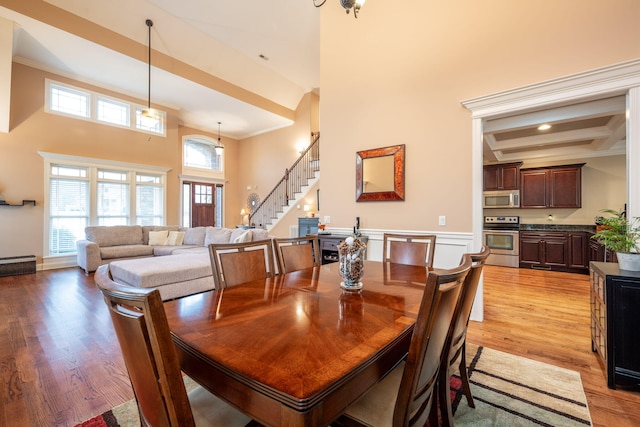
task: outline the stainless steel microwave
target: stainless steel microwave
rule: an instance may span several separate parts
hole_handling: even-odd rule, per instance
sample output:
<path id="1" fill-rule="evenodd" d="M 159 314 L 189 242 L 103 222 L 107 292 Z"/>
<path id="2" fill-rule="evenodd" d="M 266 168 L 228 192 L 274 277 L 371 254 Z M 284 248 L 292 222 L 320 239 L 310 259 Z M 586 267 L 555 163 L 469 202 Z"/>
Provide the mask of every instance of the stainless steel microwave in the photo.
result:
<path id="1" fill-rule="evenodd" d="M 496 191 L 483 191 L 483 208 L 520 208 L 520 190 L 498 190 Z"/>

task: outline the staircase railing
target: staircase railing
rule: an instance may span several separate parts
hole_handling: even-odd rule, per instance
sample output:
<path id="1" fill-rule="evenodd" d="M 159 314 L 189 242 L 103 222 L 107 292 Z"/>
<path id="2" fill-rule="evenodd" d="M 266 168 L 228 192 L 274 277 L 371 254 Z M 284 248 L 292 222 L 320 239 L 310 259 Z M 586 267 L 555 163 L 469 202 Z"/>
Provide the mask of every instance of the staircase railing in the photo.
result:
<path id="1" fill-rule="evenodd" d="M 302 187 L 308 185 L 309 180 L 313 178 L 320 167 L 319 148 L 319 132 L 312 132 L 311 136 L 312 141 L 290 168 L 286 169 L 284 175 L 269 194 L 262 201 L 254 211 L 249 214 L 249 224 L 261 228 L 266 228 L 277 218 L 278 213 L 282 213 L 289 202 L 296 194 L 301 192 Z"/>

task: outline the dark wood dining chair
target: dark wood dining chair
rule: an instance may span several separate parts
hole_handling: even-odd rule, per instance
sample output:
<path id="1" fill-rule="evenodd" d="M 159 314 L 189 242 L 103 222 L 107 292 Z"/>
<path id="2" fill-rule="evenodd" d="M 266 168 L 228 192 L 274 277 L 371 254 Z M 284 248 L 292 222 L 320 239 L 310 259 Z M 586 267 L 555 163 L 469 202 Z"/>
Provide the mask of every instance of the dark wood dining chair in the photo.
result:
<path id="1" fill-rule="evenodd" d="M 303 237 L 281 238 L 274 238 L 273 240 L 276 257 L 278 264 L 278 271 L 281 274 L 304 269 L 312 268 L 320 265 L 320 257 L 319 244 L 317 235 L 308 235 Z"/>
<path id="2" fill-rule="evenodd" d="M 467 256 L 464 263 L 452 269 L 433 271 L 428 273 L 425 289 L 415 324 L 407 357 L 401 362 L 381 381 L 374 386 L 352 405 L 348 407 L 338 421 L 340 426 L 364 426 L 387 427 L 424 426 L 428 418 L 432 426 L 438 425 L 436 400 L 437 392 L 436 387 L 442 354 L 464 280 L 471 267 L 471 259 Z"/>
<path id="3" fill-rule="evenodd" d="M 383 238 L 383 261 L 402 264 L 426 266 L 428 268 L 432 269 L 435 251 L 436 239 L 436 235 L 419 235 L 388 233 L 384 233 Z"/>
<path id="4" fill-rule="evenodd" d="M 469 407 L 474 408 L 475 406 L 470 388 L 466 362 L 466 335 L 470 316 L 474 300 L 485 262 L 491 251 L 487 246 L 483 246 L 480 252 L 467 254 L 473 263 L 465 280 L 447 339 L 440 369 L 438 385 L 438 399 L 443 426 L 448 427 L 453 425 L 453 417 L 450 393 L 450 384 L 449 377 L 458 368 L 462 384 L 462 389 L 467 400 Z"/>
<path id="5" fill-rule="evenodd" d="M 187 393 L 183 380 L 178 358 L 171 336 L 161 297 L 158 289 L 138 288 L 117 284 L 112 280 L 108 265 L 102 265 L 95 273 L 95 281 L 104 296 L 121 349 L 134 393 L 142 426 L 219 426 L 224 427 L 254 425 L 252 420 L 200 386 Z"/>
<path id="6" fill-rule="evenodd" d="M 232 243 L 210 244 L 209 249 L 210 257 L 215 288 L 220 289 L 235 285 L 269 277 L 275 276 L 273 245 L 270 238 L 256 241 L 239 243 Z"/>

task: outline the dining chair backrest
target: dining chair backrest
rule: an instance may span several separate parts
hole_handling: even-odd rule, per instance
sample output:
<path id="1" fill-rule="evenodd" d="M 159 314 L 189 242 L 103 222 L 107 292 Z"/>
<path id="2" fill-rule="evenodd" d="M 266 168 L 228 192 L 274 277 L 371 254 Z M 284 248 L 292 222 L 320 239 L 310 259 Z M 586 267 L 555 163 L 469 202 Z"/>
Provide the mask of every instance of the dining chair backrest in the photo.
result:
<path id="1" fill-rule="evenodd" d="M 221 289 L 243 283 L 274 276 L 275 274 L 273 249 L 271 239 L 266 239 L 257 241 L 238 243 L 209 244 L 209 250 L 215 289 Z"/>
<path id="2" fill-rule="evenodd" d="M 453 318 L 442 357 L 439 378 L 439 404 L 442 421 L 442 425 L 446 427 L 453 425 L 453 414 L 451 402 L 449 376 L 455 368 L 457 363 L 462 384 L 461 388 L 466 397 L 470 407 L 475 407 L 469 384 L 466 362 L 466 335 L 472 308 L 482 272 L 486 261 L 491 252 L 487 246 L 483 246 L 480 252 L 467 254 L 465 256 L 471 260 L 472 265 L 463 285 L 460 297 Z"/>
<path id="3" fill-rule="evenodd" d="M 426 284 L 411 340 L 410 347 L 406 359 L 393 414 L 393 426 L 424 426 L 429 417 L 435 400 L 437 379 L 443 350 L 457 304 L 463 283 L 471 267 L 471 257 L 466 257 L 464 262 L 459 266 L 451 269 L 434 271 L 428 273 Z"/>
<path id="4" fill-rule="evenodd" d="M 320 255 L 318 237 L 317 235 L 308 235 L 303 237 L 281 238 L 273 238 L 275 252 L 278 263 L 278 271 L 281 274 L 304 269 L 312 268 L 320 265 Z"/>
<path id="5" fill-rule="evenodd" d="M 388 233 L 384 233 L 383 238 L 383 261 L 402 264 L 418 265 L 432 268 L 435 251 L 436 235 L 419 235 Z"/>
<path id="6" fill-rule="evenodd" d="M 483 246 L 480 252 L 468 254 L 472 262 L 470 271 L 466 278 L 462 288 L 460 299 L 453 320 L 450 333 L 450 350 L 454 352 L 458 351 L 466 336 L 466 332 L 470 317 L 471 311 L 481 275 L 487 258 L 491 252 L 487 246 Z"/>
<path id="7" fill-rule="evenodd" d="M 143 426 L 194 426 L 194 419 L 182 377 L 178 359 L 171 336 L 161 297 L 157 289 L 138 288 L 120 285 L 113 281 L 109 272 L 108 265 L 102 265 L 95 273 L 95 282 L 104 295 L 130 378 Z"/>

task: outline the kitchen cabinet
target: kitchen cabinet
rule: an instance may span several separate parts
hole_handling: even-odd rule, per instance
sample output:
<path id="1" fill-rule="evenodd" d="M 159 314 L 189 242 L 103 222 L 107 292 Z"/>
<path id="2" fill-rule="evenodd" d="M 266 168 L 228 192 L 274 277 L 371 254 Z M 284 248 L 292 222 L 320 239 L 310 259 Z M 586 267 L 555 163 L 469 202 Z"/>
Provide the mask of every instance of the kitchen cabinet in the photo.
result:
<path id="1" fill-rule="evenodd" d="M 520 188 L 521 192 L 520 205 L 521 208 L 581 208 L 581 169 L 584 163 L 578 164 L 558 166 L 543 168 L 520 169 Z"/>
<path id="2" fill-rule="evenodd" d="M 617 257 L 615 252 L 607 248 L 602 244 L 598 241 L 591 238 L 594 233 L 588 233 L 589 247 L 589 261 L 602 262 L 608 262 L 617 263 Z"/>
<path id="3" fill-rule="evenodd" d="M 640 272 L 635 272 L 620 270 L 617 263 L 611 263 L 591 262 L 590 267 L 590 287 L 591 331 L 592 351 L 597 353 L 602 360 L 605 367 L 607 386 L 613 389 L 618 387 L 636 390 L 640 389 L 640 342 L 637 338 L 637 332 L 640 327 L 640 319 L 637 314 L 640 310 Z"/>
<path id="4" fill-rule="evenodd" d="M 319 218 L 313 217 L 303 217 L 298 219 L 298 236 L 303 237 L 310 234 L 318 234 Z"/>
<path id="5" fill-rule="evenodd" d="M 520 168 L 523 162 L 519 162 L 515 163 L 510 163 L 490 165 L 483 166 L 483 189 L 488 191 L 497 190 L 512 190 L 520 188 Z"/>
<path id="6" fill-rule="evenodd" d="M 589 265 L 589 246 L 586 232 L 545 231 L 520 231 L 519 266 L 523 268 L 528 268 L 583 273 L 587 273 Z"/>

